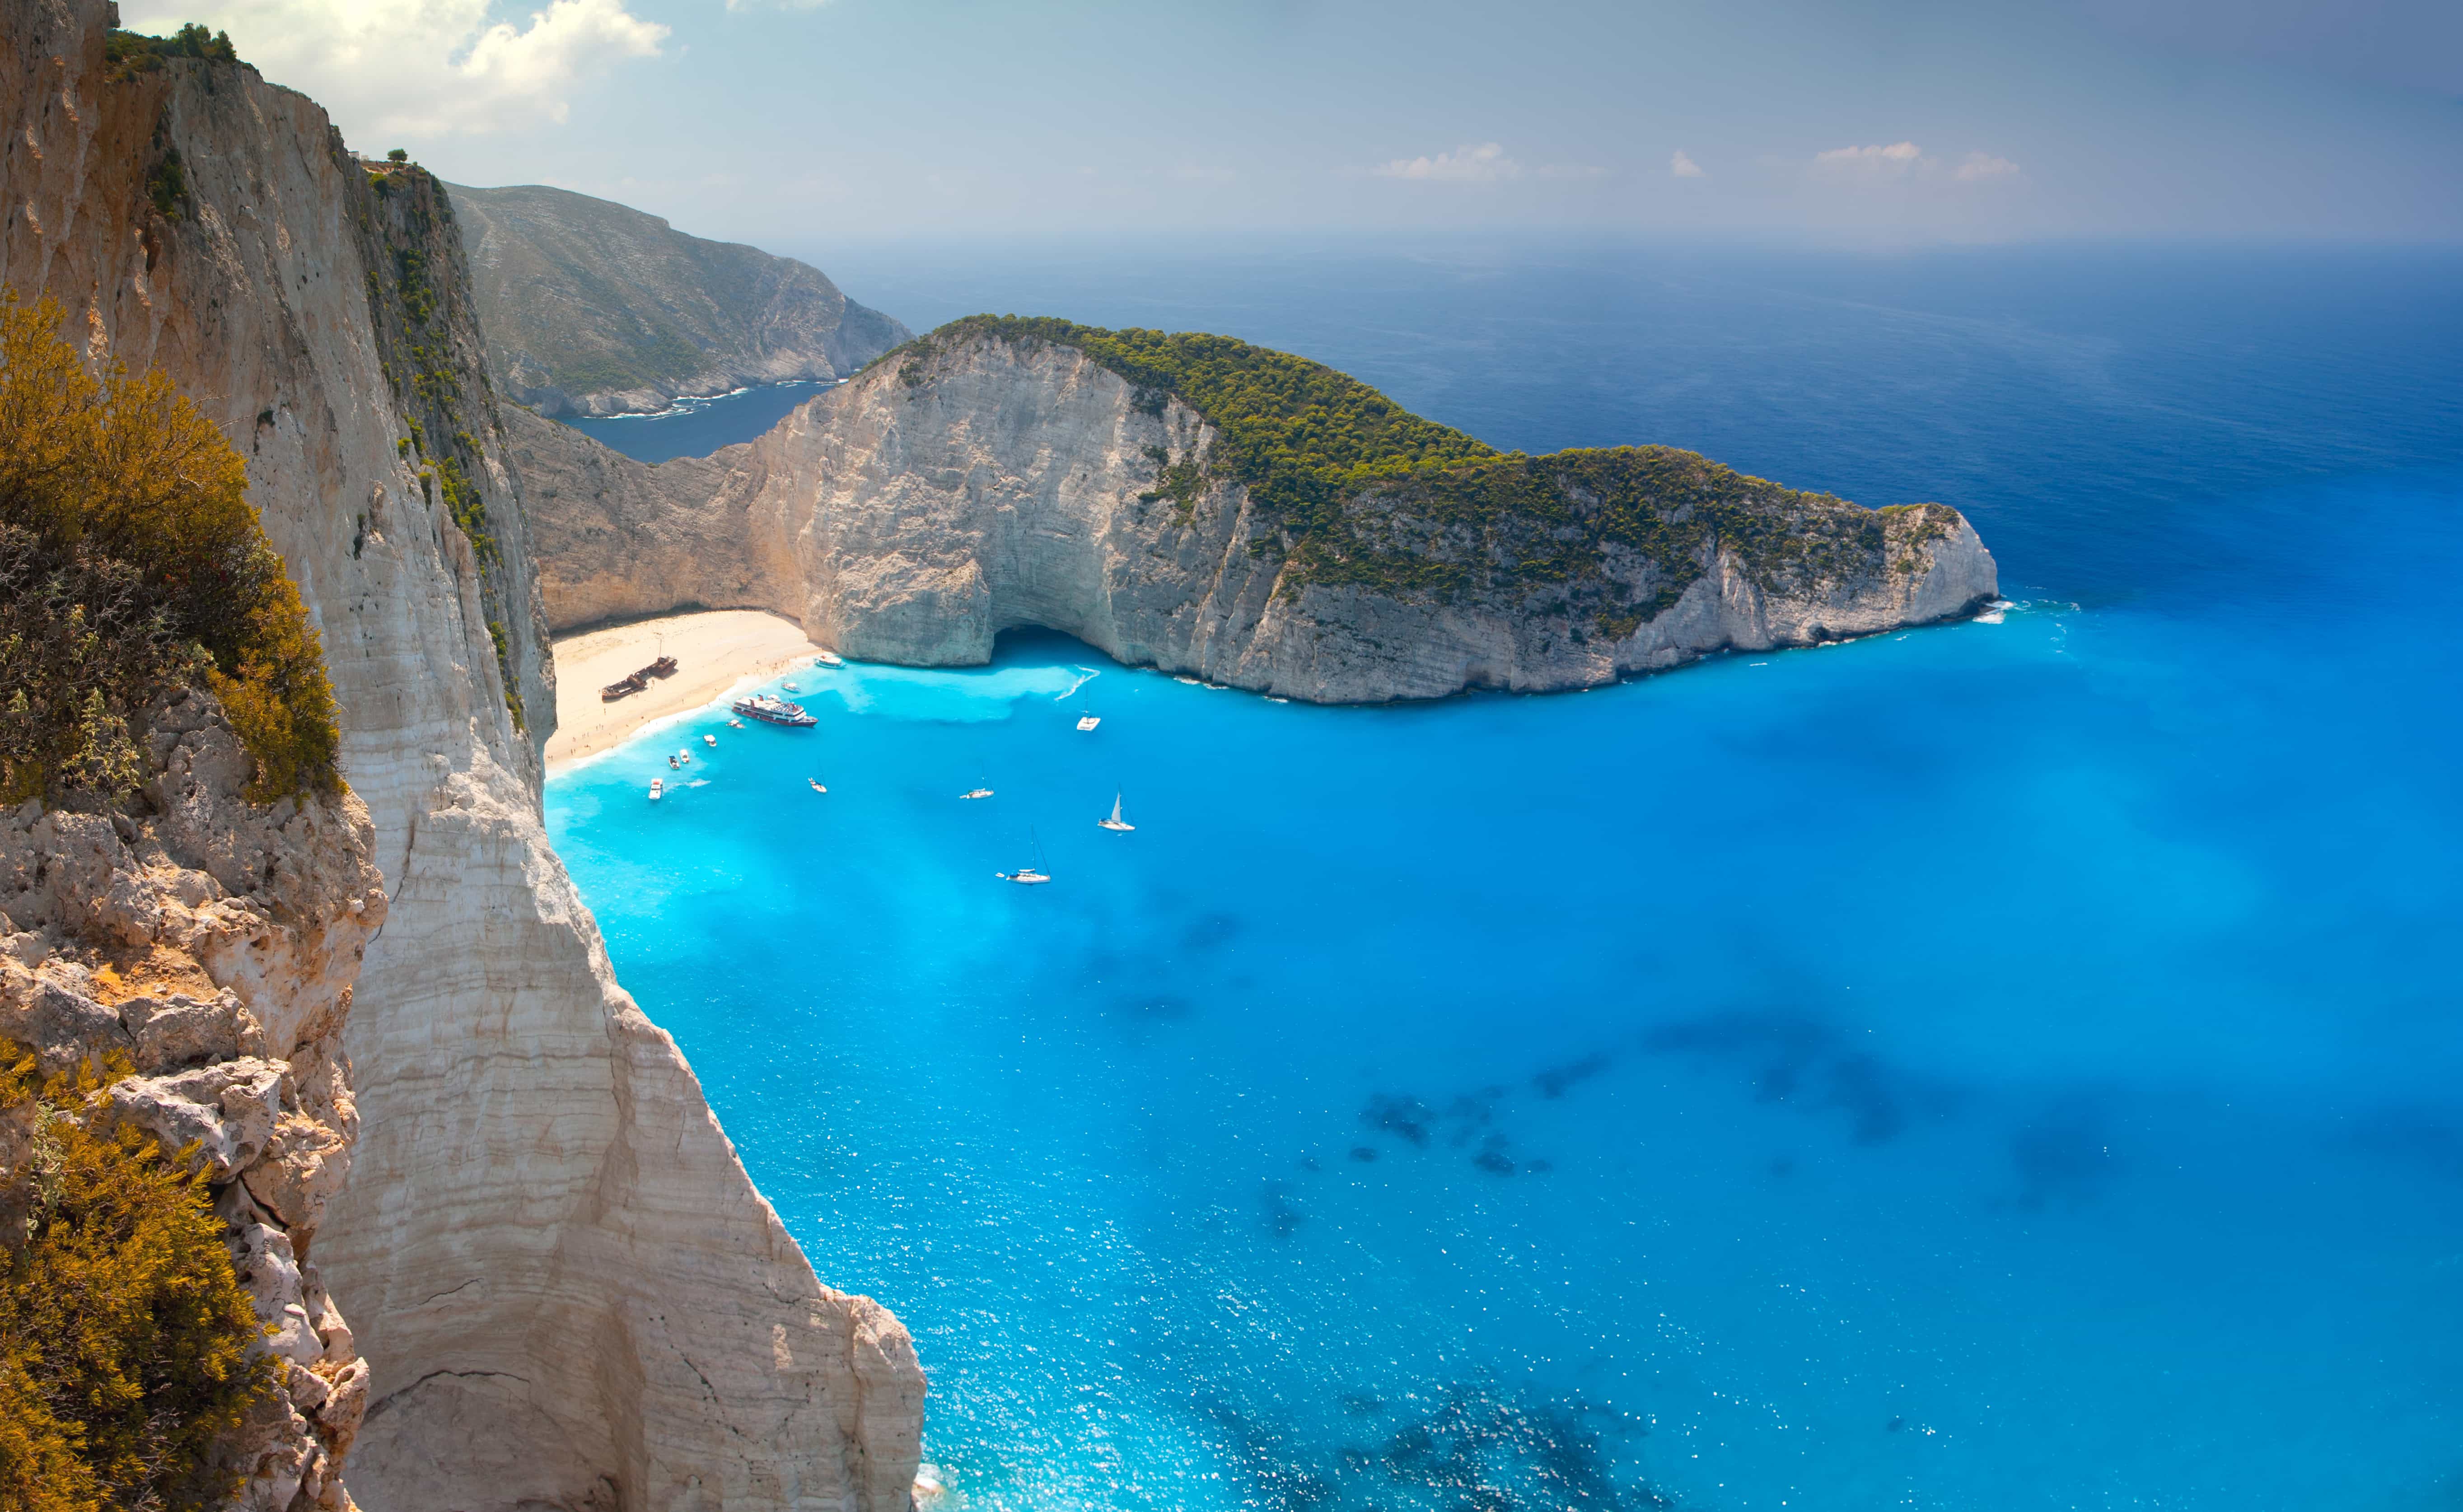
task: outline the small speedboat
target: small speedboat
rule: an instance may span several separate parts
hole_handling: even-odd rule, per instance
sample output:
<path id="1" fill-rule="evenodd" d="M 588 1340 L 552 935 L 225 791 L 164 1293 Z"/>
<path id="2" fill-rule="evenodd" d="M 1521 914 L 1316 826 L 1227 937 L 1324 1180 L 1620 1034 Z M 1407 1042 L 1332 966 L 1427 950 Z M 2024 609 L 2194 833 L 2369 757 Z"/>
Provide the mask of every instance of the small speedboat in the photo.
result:
<path id="1" fill-rule="evenodd" d="M 993 790 L 987 787 L 977 787 L 959 795 L 962 800 L 971 800 L 988 799 L 993 796 Z"/>
<path id="2" fill-rule="evenodd" d="M 704 739 L 707 746 L 715 748 L 717 743 L 714 735 L 708 734 L 705 734 Z"/>
<path id="3" fill-rule="evenodd" d="M 1115 804 L 1108 817 L 1099 819 L 1098 824 L 1100 828 L 1118 832 L 1131 832 L 1136 827 L 1123 820 L 1122 796 L 1116 791 Z"/>
<path id="4" fill-rule="evenodd" d="M 649 787 L 647 794 L 649 801 L 656 803 L 662 799 L 664 787 L 664 779 L 654 778 Z"/>
<path id="5" fill-rule="evenodd" d="M 1076 730 L 1082 732 L 1091 732 L 1097 729 L 1101 722 L 1100 717 L 1081 712 L 1080 716 L 1076 723 Z"/>
<path id="6" fill-rule="evenodd" d="M 826 794 L 828 789 L 816 779 L 808 779 L 808 785 L 816 793 Z"/>
<path id="7" fill-rule="evenodd" d="M 676 763 L 680 767 L 690 765 L 692 758 L 688 749 L 679 750 L 675 758 Z"/>
<path id="8" fill-rule="evenodd" d="M 742 721 L 738 719 L 730 717 L 727 722 L 728 725 L 731 728 L 741 729 L 745 727 Z"/>
<path id="9" fill-rule="evenodd" d="M 800 691 L 797 684 L 792 681 L 784 681 L 781 685 L 785 691 L 792 693 Z"/>
<path id="10" fill-rule="evenodd" d="M 814 664 L 818 667 L 834 669 L 843 667 L 845 663 L 843 659 L 834 652 L 824 651 L 816 656 Z"/>
<path id="11" fill-rule="evenodd" d="M 678 757 L 672 755 L 666 759 L 671 769 L 680 769 L 681 764 Z"/>

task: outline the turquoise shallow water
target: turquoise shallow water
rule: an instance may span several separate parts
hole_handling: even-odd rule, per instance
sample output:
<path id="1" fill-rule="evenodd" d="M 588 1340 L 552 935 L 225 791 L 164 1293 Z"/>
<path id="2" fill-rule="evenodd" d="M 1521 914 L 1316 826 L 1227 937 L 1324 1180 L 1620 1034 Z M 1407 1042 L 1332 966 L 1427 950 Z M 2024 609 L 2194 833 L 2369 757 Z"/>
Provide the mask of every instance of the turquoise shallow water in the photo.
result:
<path id="1" fill-rule="evenodd" d="M 821 727 L 799 734 L 689 719 L 552 783 L 549 817 L 631 991 L 686 1047 L 753 1174 L 831 1284 L 881 1297 L 912 1327 L 933 1381 L 926 1446 L 961 1507 L 1926 1507 L 2445 1508 L 2463 1493 L 2463 1035 L 2456 1019 L 2455 594 L 2463 459 L 2452 456 L 2452 283 L 2422 284 L 2408 306 L 2359 279 L 2336 320 L 2181 285 L 2164 316 L 2133 265 L 2054 291 L 2023 265 L 1950 286 L 1965 311 L 1811 266 L 1655 295 L 1667 311 L 1724 300 L 1723 336 L 1662 354 L 1755 405 L 1803 382 L 1787 355 L 1809 328 L 1878 376 L 1811 406 L 1842 444 L 1830 478 L 1788 473 L 1747 454 L 1813 448 L 1795 426 L 1739 427 L 1738 462 L 1804 483 L 1869 474 L 1868 499 L 1950 494 L 1984 525 L 2017 605 L 2002 619 L 1711 664 L 1587 695 L 1326 710 L 1183 684 L 1050 636 L 1011 637 L 992 669 L 796 674 Z M 1491 371 L 1540 373 L 1568 325 L 1495 309 L 1547 298 L 1548 270 L 1428 285 L 1326 356 L 1361 371 L 1424 329 L 1486 332 Z M 1512 380 L 1447 418 L 1511 444 L 1563 404 L 1523 409 Z M 1595 442 L 1689 423 L 1601 382 Z M 1917 353 L 1999 374 L 1907 414 Z M 2007 457 L 1971 494 L 1922 481 L 1964 469 L 1927 431 Z M 641 793 L 688 742 L 695 782 L 653 809 Z M 992 878 L 1041 848 L 1056 883 L 1023 890 Z M 1648 334 L 1602 301 L 1583 339 Z M 1344 317 L 1301 289 L 1290 302 L 1337 334 Z M 1120 788 L 1135 834 L 1094 828 Z"/>

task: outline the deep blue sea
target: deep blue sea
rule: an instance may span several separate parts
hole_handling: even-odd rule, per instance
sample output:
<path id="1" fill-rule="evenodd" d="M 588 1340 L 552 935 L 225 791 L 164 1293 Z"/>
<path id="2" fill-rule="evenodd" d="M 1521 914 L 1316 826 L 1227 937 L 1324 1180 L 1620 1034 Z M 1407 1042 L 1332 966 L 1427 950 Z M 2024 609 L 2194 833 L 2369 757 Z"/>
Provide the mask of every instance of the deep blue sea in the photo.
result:
<path id="1" fill-rule="evenodd" d="M 794 674 L 821 725 L 799 734 L 689 717 L 550 784 L 549 817 L 631 991 L 684 1045 L 753 1175 L 830 1284 L 881 1298 L 911 1327 L 932 1380 L 926 1442 L 958 1509 L 2166 1509 L 2447 1512 L 2463 1505 L 2463 261 L 2452 255 L 2001 250 L 1891 259 L 1451 247 L 1403 252 L 886 256 L 824 262 L 852 293 L 921 327 L 971 308 L 1228 332 L 1321 357 L 1501 446 L 1668 441 L 1794 485 L 1966 508 L 2002 563 L 2005 616 L 1812 651 L 1733 657 L 1592 694 L 1324 709 L 1180 683 L 1045 634 L 1010 637 L 992 669 Z M 691 783 L 653 808 L 642 791 L 688 741 Z M 1017 889 L 992 874 L 1041 855 L 1056 882 Z M 1119 790 L 1134 834 L 1095 828 Z"/>
<path id="2" fill-rule="evenodd" d="M 757 386 L 722 396 L 681 400 L 667 410 L 652 415 L 566 420 L 566 423 L 636 459 L 654 464 L 684 456 L 704 456 L 721 447 L 756 437 L 827 386 L 814 381 Z"/>

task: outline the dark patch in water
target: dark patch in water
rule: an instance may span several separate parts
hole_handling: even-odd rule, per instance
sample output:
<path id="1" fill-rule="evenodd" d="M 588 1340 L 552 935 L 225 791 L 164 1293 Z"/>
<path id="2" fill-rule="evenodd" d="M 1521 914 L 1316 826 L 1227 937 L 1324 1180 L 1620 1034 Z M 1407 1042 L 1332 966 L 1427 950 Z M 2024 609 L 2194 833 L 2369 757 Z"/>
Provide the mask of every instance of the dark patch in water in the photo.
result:
<path id="1" fill-rule="evenodd" d="M 1263 1184 L 1261 1197 L 1265 1212 L 1265 1225 L 1276 1239 L 1290 1239 L 1305 1220 L 1305 1217 L 1293 1202 L 1291 1189 L 1286 1182 L 1270 1180 Z"/>
<path id="2" fill-rule="evenodd" d="M 1515 1163 L 1506 1152 L 1510 1147 L 1502 1134 L 1492 1134 L 1483 1144 L 1478 1154 L 1472 1156 L 1472 1164 L 1485 1171 L 1501 1176 L 1512 1176 L 1516 1168 Z"/>
<path id="3" fill-rule="evenodd" d="M 1241 932 L 1242 922 L 1233 916 L 1221 913 L 1210 913 L 1192 921 L 1184 931 L 1180 946 L 1185 950 L 1194 952 L 1214 950 L 1226 945 Z"/>
<path id="4" fill-rule="evenodd" d="M 1374 1162 L 1379 1156 L 1379 1152 L 1372 1146 L 1355 1146 L 1349 1150 L 1349 1158 L 1357 1162 L 1367 1163 Z"/>
<path id="5" fill-rule="evenodd" d="M 1563 1066 L 1543 1069 L 1533 1077 L 1533 1085 L 1543 1098 L 1559 1099 L 1568 1089 L 1605 1070 L 1613 1061 L 1605 1052 L 1594 1051 Z"/>
<path id="6" fill-rule="evenodd" d="M 2351 1137 L 2361 1149 L 2414 1164 L 2447 1178 L 2463 1178 L 2463 1125 L 2444 1112 L 2417 1107 L 2389 1108 L 2361 1121 Z"/>
<path id="7" fill-rule="evenodd" d="M 2091 1200 L 2118 1169 L 2110 1152 L 2108 1128 L 2102 1111 L 2080 1098 L 2059 1102 L 2018 1129 L 2010 1139 L 2010 1155 L 2020 1183 L 2018 1205 L 2032 1210 L 2057 1199 L 2073 1206 Z"/>
<path id="8" fill-rule="evenodd" d="M 1430 1141 L 1430 1129 L 1436 1115 L 1417 1097 L 1373 1094 L 1361 1116 L 1362 1123 L 1374 1130 L 1393 1134 L 1417 1148 L 1427 1148 Z"/>
<path id="9" fill-rule="evenodd" d="M 1457 1383 L 1405 1402 L 1353 1392 L 1340 1398 L 1344 1414 L 1362 1421 L 1398 1413 L 1408 1415 L 1384 1441 L 1316 1451 L 1289 1430 L 1210 1395 L 1193 1405 L 1223 1433 L 1222 1451 L 1244 1481 L 1240 1503 L 1271 1512 L 1306 1512 L 1336 1506 L 1354 1512 L 1652 1512 L 1675 1504 L 1644 1481 L 1618 1474 L 1603 1439 L 1646 1433 L 1640 1423 L 1572 1398 L 1545 1398 L 1478 1383 Z"/>
<path id="10" fill-rule="evenodd" d="M 1646 1047 L 1657 1053 L 1687 1053 L 1743 1064 L 1758 1100 L 1844 1115 L 1851 1142 L 1875 1146 L 1896 1138 L 1908 1125 L 1911 1105 L 1921 1112 L 1939 1112 L 1947 1107 L 1947 1095 L 1844 1044 L 1837 1030 L 1809 1019 L 1729 1012 L 1663 1026 L 1646 1036 Z"/>

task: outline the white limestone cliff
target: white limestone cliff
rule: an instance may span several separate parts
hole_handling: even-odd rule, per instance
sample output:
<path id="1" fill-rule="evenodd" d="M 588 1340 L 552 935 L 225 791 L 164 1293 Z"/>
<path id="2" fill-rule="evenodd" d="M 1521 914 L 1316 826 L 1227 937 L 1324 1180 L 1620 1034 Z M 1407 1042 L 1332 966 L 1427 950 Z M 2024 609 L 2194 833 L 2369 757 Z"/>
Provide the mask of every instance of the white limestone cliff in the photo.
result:
<path id="1" fill-rule="evenodd" d="M 342 1472 L 367 1406 L 371 1370 L 312 1257 L 312 1245 L 346 1176 L 359 1124 L 343 1034 L 365 945 L 383 920 L 386 899 L 370 855 L 374 830 L 357 798 L 258 806 L 243 801 L 248 761 L 212 701 L 193 694 L 155 712 L 145 742 L 149 775 L 137 814 L 46 812 L 37 801 L 0 813 L 0 1040 L 33 1051 L 46 1076 L 124 1056 L 136 1073 L 107 1087 L 87 1116 L 146 1131 L 177 1160 L 193 1145 L 229 1231 L 234 1269 L 269 1336 L 262 1348 L 279 1361 L 274 1391 L 220 1447 L 244 1484 L 234 1504 L 251 1512 L 345 1512 Z M 0 1119 L 0 1186 L 14 1190 L 35 1145 L 22 1108 Z"/>
<path id="2" fill-rule="evenodd" d="M 680 1052 L 616 984 L 595 925 L 543 833 L 537 751 L 554 715 L 553 677 L 518 481 L 507 470 L 449 208 L 432 178 L 404 169 L 377 189 L 314 103 L 237 64 L 179 60 L 132 79 L 106 77 L 104 0 L 21 0 L 0 11 L 0 281 L 22 296 L 54 295 L 95 357 L 165 369 L 249 457 L 251 497 L 316 617 L 343 715 L 343 773 L 368 811 L 390 908 L 366 958 L 345 1036 L 360 1125 L 348 1186 L 325 1205 L 316 1260 L 373 1372 L 349 1486 L 370 1512 L 806 1507 L 902 1512 L 918 1458 L 923 1378 L 905 1330 L 878 1305 L 825 1288 L 743 1171 Z M 176 148 L 185 188 L 163 173 Z"/>
<path id="3" fill-rule="evenodd" d="M 1319 702 L 1437 697 L 1473 686 L 1536 691 L 1591 686 L 1725 650 L 1808 644 L 1961 616 L 1994 596 L 1995 564 L 1964 517 L 1939 504 L 1880 511 L 1759 484 L 1749 503 L 1779 534 L 1849 540 L 1831 572 L 1757 571 L 1744 547 L 1711 539 L 1674 601 L 1602 634 L 1597 613 L 1569 604 L 1560 585 L 1416 596 L 1306 579 L 1275 546 L 1275 526 L 1240 484 L 1214 479 L 1188 509 L 1158 496 L 1158 456 L 1207 459 L 1218 443 L 1214 429 L 1177 397 L 1159 403 L 1069 345 L 979 335 L 926 342 L 923 356 L 894 355 L 851 383 L 802 405 L 756 442 L 647 467 L 558 424 L 509 410 L 510 463 L 528 489 L 545 612 L 556 630 L 682 606 L 767 608 L 798 620 L 812 638 L 864 659 L 927 664 L 982 663 L 999 631 L 1031 625 L 1068 632 L 1122 660 Z M 1662 564 L 1620 558 L 1605 552 L 1613 587 L 1644 598 Z M 1374 530 L 1381 501 L 1364 497 L 1352 506 Z"/>

